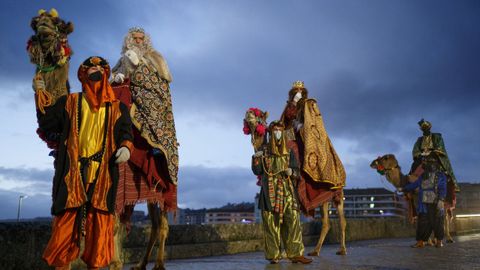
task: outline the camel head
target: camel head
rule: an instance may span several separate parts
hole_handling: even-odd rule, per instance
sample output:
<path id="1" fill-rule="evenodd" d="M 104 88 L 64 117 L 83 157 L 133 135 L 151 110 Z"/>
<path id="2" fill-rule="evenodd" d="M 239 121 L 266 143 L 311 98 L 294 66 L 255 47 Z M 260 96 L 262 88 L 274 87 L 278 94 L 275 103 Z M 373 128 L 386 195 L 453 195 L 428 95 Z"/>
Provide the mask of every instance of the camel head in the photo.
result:
<path id="1" fill-rule="evenodd" d="M 268 117 L 268 112 L 264 112 L 256 108 L 250 108 L 245 114 L 243 131 L 245 135 L 251 134 L 251 141 L 255 151 L 259 150 L 264 143 L 264 139 L 266 134 L 267 128 L 267 124 L 266 120 Z"/>
<path id="2" fill-rule="evenodd" d="M 58 13 L 54 8 L 49 12 L 44 10 L 40 10 L 37 16 L 34 17 L 31 22 L 31 27 L 34 33 L 28 41 L 27 50 L 29 54 L 31 62 L 41 67 L 61 66 L 67 63 L 71 56 L 72 52 L 67 40 L 67 35 L 73 32 L 73 24 L 70 22 L 66 22 L 59 17 Z"/>
<path id="3" fill-rule="evenodd" d="M 404 176 L 401 172 L 401 169 L 396 158 L 393 154 L 386 154 L 386 155 L 379 157 L 371 162 L 370 166 L 372 169 L 376 169 L 379 174 L 385 175 L 386 179 L 396 187 L 404 186 L 405 181 Z"/>
<path id="4" fill-rule="evenodd" d="M 371 162 L 370 166 L 372 169 L 376 169 L 379 173 L 383 175 L 385 171 L 393 169 L 398 167 L 398 162 L 393 154 L 385 154 L 387 155 L 380 156 L 376 159 Z"/>

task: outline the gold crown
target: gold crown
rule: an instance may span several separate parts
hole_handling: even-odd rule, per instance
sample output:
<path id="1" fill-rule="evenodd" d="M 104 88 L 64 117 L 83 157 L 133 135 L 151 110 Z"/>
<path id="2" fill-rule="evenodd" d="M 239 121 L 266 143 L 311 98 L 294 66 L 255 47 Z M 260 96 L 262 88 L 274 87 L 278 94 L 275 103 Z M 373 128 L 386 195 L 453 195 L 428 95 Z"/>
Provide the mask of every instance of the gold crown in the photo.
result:
<path id="1" fill-rule="evenodd" d="M 292 88 L 305 88 L 304 86 L 304 82 L 302 81 L 295 81 L 292 86 Z"/>

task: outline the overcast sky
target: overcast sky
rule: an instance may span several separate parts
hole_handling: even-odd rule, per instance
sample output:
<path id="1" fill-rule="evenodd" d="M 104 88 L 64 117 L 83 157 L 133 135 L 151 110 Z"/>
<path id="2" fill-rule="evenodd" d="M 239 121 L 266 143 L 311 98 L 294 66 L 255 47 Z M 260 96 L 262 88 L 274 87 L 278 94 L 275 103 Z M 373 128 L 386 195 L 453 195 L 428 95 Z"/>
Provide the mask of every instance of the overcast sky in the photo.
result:
<path id="1" fill-rule="evenodd" d="M 270 0 L 216 1 L 212 0 L 184 1 L 36 1 L 2 0 L 0 4 L 0 95 L 0 150 L 0 219 L 16 218 L 19 195 L 29 195 L 23 202 L 22 217 L 49 216 L 53 164 L 46 145 L 36 136 L 36 122 L 31 79 L 35 71 L 24 48 L 31 34 L 30 21 L 40 8 L 48 9 L 55 7 L 63 19 L 74 22 L 75 29 L 68 39 L 75 53 L 71 59 L 70 80 L 74 91 L 80 90 L 76 74 L 79 64 L 90 55 L 103 55 L 113 66 L 119 57 L 124 36 L 131 26 L 141 26 L 151 35 L 154 47 L 166 57 L 174 79 L 171 88 L 178 139 L 180 143 L 179 206 L 192 208 L 217 207 L 230 202 L 252 201 L 258 188 L 249 167 L 252 150 L 249 137 L 242 134 L 242 119 L 247 108 L 257 107 L 270 112 L 269 121 L 278 120 L 293 80 L 303 80 L 322 112 L 328 133 L 347 170 L 347 188 L 383 187 L 380 176 L 369 167 L 370 161 L 383 154 L 394 153 L 405 170 L 410 167 L 412 146 L 421 133 L 416 123 L 423 117 L 433 123 L 432 131 L 442 133 L 457 179 L 463 182 L 479 182 L 480 154 L 480 1 L 292 1 Z"/>

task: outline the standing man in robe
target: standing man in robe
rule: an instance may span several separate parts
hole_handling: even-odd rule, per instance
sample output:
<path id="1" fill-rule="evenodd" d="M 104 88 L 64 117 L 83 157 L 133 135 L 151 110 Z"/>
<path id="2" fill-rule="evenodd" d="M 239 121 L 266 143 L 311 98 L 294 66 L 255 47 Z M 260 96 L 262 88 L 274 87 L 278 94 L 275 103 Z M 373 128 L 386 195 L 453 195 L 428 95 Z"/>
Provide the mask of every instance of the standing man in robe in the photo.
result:
<path id="1" fill-rule="evenodd" d="M 416 235 L 417 242 L 411 247 L 416 248 L 423 248 L 428 239 L 433 231 L 437 240 L 435 244 L 436 247 L 441 248 L 443 245 L 442 241 L 444 237 L 444 214 L 445 216 L 444 205 L 447 193 L 447 181 L 446 176 L 442 171 L 437 156 L 431 153 L 423 159 L 424 172 L 416 181 L 405 186 L 402 191 L 412 191 L 418 188 L 418 202 L 417 209 L 418 217 Z"/>
<path id="2" fill-rule="evenodd" d="M 298 174 L 298 163 L 293 153 L 288 150 L 286 138 L 284 134 L 284 127 L 282 123 L 275 121 L 270 124 L 270 138 L 266 154 L 259 150 L 254 156 L 252 162 L 252 169 L 254 174 L 261 177 L 261 187 L 259 203 L 259 207 L 262 212 L 262 221 L 264 230 L 265 248 L 265 258 L 273 264 L 278 263 L 281 258 L 281 247 L 283 243 L 288 259 L 295 263 L 310 264 L 312 260 L 303 256 L 304 249 L 297 195 L 291 177 L 293 173 Z"/>
<path id="3" fill-rule="evenodd" d="M 54 216 L 52 228 L 52 235 L 43 254 L 43 259 L 51 266 L 61 269 L 70 269 L 70 263 L 78 257 L 80 252 L 80 241 L 84 238 L 84 251 L 81 258 L 87 265 L 89 269 L 98 269 L 108 265 L 114 253 L 113 238 L 115 200 L 118 181 L 118 164 L 129 160 L 132 144 L 131 121 L 126 107 L 117 100 L 108 82 L 110 67 L 106 60 L 96 55 L 85 60 L 78 69 L 78 77 L 82 85 L 82 92 L 70 94 L 59 98 L 55 104 L 45 109 L 45 113 L 37 111 L 39 130 L 46 134 L 55 133 L 60 134 L 58 146 L 58 155 L 55 161 L 55 173 L 53 181 L 52 198 L 53 202 L 51 211 Z M 37 80 L 34 87 L 40 89 L 45 86 L 43 81 Z"/>

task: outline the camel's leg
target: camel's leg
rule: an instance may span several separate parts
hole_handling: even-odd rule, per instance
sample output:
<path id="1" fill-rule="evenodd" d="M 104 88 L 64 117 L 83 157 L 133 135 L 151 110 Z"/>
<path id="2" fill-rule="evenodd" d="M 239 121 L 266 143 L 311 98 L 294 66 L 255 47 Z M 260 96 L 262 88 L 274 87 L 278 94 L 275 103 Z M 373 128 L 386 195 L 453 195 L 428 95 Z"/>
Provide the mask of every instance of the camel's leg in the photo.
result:
<path id="1" fill-rule="evenodd" d="M 445 209 L 445 218 L 444 222 L 445 222 L 444 228 L 445 232 L 446 240 L 447 243 L 454 243 L 454 241 L 450 233 L 450 226 L 453 219 L 453 212 L 448 210 L 449 209 Z"/>
<path id="2" fill-rule="evenodd" d="M 159 222 L 160 210 L 157 204 L 151 203 L 147 203 L 148 212 L 151 220 L 151 231 L 149 240 L 146 251 L 140 262 L 135 266 L 130 269 L 133 270 L 146 270 L 146 266 L 148 263 L 149 258 L 152 252 L 154 246 L 158 238 L 159 234 L 159 229 L 160 225 Z"/>
<path id="3" fill-rule="evenodd" d="M 328 212 L 329 205 L 328 201 L 322 205 L 322 227 L 320 237 L 315 248 L 313 252 L 308 253 L 309 256 L 318 256 L 326 236 L 330 228 Z"/>
<path id="4" fill-rule="evenodd" d="M 344 207 L 343 192 L 339 203 L 336 208 L 337 208 L 340 226 L 340 249 L 335 253 L 338 255 L 345 255 L 347 254 L 346 249 L 346 231 L 345 233 L 346 227 L 346 219 L 344 213 Z"/>
<path id="5" fill-rule="evenodd" d="M 159 244 L 156 262 L 155 267 L 151 270 L 164 270 L 165 268 L 164 263 L 165 265 L 165 245 L 169 230 L 168 220 L 166 212 L 161 212 L 159 218 L 159 224 L 160 222 L 159 231 Z"/>
<path id="6" fill-rule="evenodd" d="M 119 215 L 115 217 L 114 238 L 114 255 L 111 262 L 109 266 L 109 270 L 119 270 L 123 269 L 123 263 L 121 257 L 121 256 L 123 252 L 123 247 L 122 243 L 124 236 L 124 225 L 121 223 Z"/>

